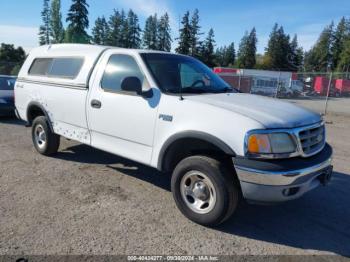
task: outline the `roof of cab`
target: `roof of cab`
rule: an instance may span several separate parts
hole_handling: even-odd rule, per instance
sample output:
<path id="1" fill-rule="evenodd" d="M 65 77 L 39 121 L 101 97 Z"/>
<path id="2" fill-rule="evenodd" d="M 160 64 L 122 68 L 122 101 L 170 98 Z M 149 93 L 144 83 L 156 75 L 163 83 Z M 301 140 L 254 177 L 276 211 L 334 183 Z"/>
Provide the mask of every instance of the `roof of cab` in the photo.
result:
<path id="1" fill-rule="evenodd" d="M 125 49 L 123 48 L 109 46 L 105 46 L 86 44 L 54 44 L 52 45 L 46 45 L 35 48 L 30 52 L 31 55 L 36 57 L 49 56 L 47 55 L 54 56 L 61 56 L 78 55 L 82 54 L 85 56 L 96 56 L 96 54 L 99 54 L 108 49 Z M 167 53 L 169 52 L 151 50 L 133 49 L 127 49 L 128 51 L 138 53 Z"/>
<path id="2" fill-rule="evenodd" d="M 80 87 L 86 87 L 88 83 L 92 70 L 96 62 L 101 55 L 107 50 L 122 50 L 122 48 L 105 46 L 94 45 L 84 44 L 55 44 L 53 45 L 48 45 L 42 46 L 32 49 L 28 56 L 19 73 L 19 79 L 22 80 L 41 81 L 66 83 L 76 85 Z M 54 77 L 43 76 L 37 75 L 30 75 L 29 72 L 30 68 L 36 59 L 41 58 L 57 58 L 57 57 L 61 58 L 68 57 L 84 57 L 84 63 L 77 77 L 73 79 L 67 78 L 61 78 L 57 79 Z M 144 53 L 167 53 L 167 52 L 147 50 L 129 49 L 125 49 L 129 53 L 133 53 L 137 54 Z"/>

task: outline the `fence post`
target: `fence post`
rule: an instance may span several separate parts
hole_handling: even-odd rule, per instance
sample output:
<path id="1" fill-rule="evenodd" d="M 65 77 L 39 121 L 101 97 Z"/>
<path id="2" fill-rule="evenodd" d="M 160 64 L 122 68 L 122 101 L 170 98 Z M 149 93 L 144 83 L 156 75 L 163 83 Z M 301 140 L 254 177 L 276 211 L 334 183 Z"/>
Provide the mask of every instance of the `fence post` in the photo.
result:
<path id="1" fill-rule="evenodd" d="M 240 92 L 241 88 L 241 74 L 239 71 L 239 84 L 238 82 L 239 87 L 238 87 Z"/>
<path id="2" fill-rule="evenodd" d="M 277 85 L 276 91 L 275 98 L 278 98 L 278 94 L 280 87 L 281 71 L 279 71 L 279 75 Z"/>
<path id="3" fill-rule="evenodd" d="M 333 76 L 333 72 L 331 72 L 329 82 L 327 93 L 325 105 L 324 115 L 328 114 L 327 113 L 328 106 L 328 102 L 329 98 L 331 85 Z"/>

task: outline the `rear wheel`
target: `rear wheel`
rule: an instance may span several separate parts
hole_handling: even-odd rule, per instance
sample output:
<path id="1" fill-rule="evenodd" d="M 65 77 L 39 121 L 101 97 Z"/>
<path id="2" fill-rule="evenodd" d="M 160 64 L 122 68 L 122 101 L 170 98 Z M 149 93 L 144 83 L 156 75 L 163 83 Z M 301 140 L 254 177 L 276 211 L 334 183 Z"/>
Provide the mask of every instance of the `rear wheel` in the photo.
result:
<path id="1" fill-rule="evenodd" d="M 32 137 L 33 143 L 37 151 L 41 154 L 47 156 L 53 155 L 53 154 L 57 153 L 60 143 L 60 137 L 52 132 L 50 128 L 49 127 L 47 118 L 43 116 L 39 116 L 33 121 L 32 130 Z"/>
<path id="2" fill-rule="evenodd" d="M 237 180 L 235 176 L 225 164 L 215 159 L 203 156 L 193 156 L 185 159 L 178 164 L 173 173 L 172 180 L 172 192 L 176 203 L 181 212 L 188 218 L 196 223 L 208 226 L 214 226 L 223 222 L 231 216 L 236 209 L 240 199 L 240 192 Z"/>

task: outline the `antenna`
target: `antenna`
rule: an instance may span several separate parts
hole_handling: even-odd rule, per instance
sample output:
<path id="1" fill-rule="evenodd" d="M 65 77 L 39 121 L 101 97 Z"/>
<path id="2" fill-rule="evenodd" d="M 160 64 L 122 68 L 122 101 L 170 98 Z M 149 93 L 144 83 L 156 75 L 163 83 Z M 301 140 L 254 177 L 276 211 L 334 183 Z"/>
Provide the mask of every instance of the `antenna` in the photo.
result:
<path id="1" fill-rule="evenodd" d="M 184 100 L 182 91 L 182 87 L 180 84 L 180 92 L 179 93 L 180 97 L 180 101 L 183 101 Z"/>

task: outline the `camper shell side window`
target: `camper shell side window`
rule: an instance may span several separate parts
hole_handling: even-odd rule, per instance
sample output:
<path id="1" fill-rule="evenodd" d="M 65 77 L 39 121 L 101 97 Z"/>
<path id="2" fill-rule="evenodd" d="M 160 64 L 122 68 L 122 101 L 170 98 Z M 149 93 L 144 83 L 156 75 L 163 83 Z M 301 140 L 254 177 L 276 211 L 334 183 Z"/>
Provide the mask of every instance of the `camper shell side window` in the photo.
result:
<path id="1" fill-rule="evenodd" d="M 29 70 L 28 74 L 34 76 L 42 76 L 55 78 L 74 79 L 78 76 L 84 63 L 84 58 L 80 57 L 60 57 L 58 58 L 36 58 L 33 62 Z"/>

